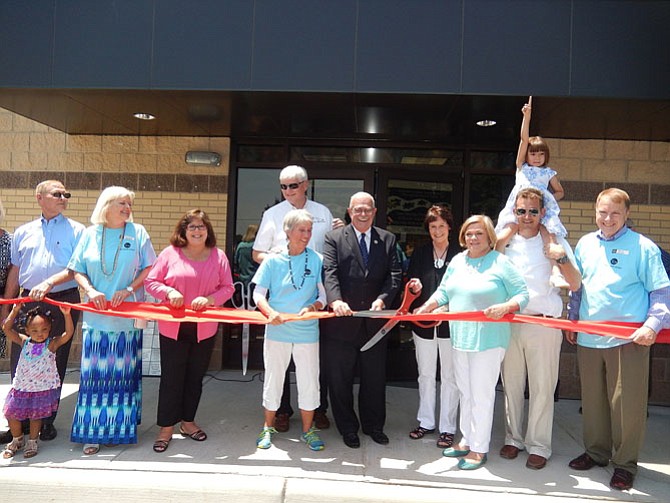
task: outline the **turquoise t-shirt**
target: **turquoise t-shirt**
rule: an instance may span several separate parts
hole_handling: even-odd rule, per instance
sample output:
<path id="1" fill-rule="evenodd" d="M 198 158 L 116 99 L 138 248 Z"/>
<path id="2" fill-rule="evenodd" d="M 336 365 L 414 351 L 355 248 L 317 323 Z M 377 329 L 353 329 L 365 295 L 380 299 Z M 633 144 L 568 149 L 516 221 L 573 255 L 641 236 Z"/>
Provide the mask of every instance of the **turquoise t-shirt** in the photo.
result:
<path id="1" fill-rule="evenodd" d="M 596 232 L 588 234 L 580 239 L 575 249 L 575 256 L 578 267 L 582 274 L 582 287 L 579 320 L 606 321 L 645 322 L 650 308 L 649 292 L 670 286 L 663 267 L 659 247 L 646 237 L 629 229 L 616 239 L 607 241 L 599 238 Z M 585 347 L 596 348 L 610 348 L 631 342 L 623 339 L 578 332 L 578 344 Z"/>
<path id="2" fill-rule="evenodd" d="M 492 305 L 514 299 L 522 310 L 528 302 L 529 296 L 524 279 L 511 261 L 494 249 L 481 258 L 471 259 L 467 258 L 467 252 L 461 252 L 452 259 L 436 292 L 430 297 L 441 306 L 448 303 L 450 312 L 480 311 Z M 449 321 L 450 331 L 453 348 L 464 351 L 482 351 L 499 347 L 504 349 L 508 347 L 511 334 L 510 324 L 506 322 L 483 322 Z"/>
<path id="3" fill-rule="evenodd" d="M 269 295 L 268 302 L 273 309 L 281 313 L 296 314 L 303 308 L 316 301 L 318 294 L 317 286 L 322 283 L 322 257 L 310 248 L 306 248 L 304 253 L 294 256 L 289 256 L 287 252 L 268 255 L 263 261 L 251 282 L 268 289 Z M 279 325 L 266 325 L 266 337 L 270 340 L 279 342 L 302 343 L 313 343 L 319 340 L 318 320 L 306 320 L 289 322 Z"/>
<path id="4" fill-rule="evenodd" d="M 116 291 L 126 289 L 140 272 L 151 265 L 156 261 L 156 255 L 146 229 L 141 225 L 128 222 L 124 229 L 105 229 L 104 272 L 102 262 L 102 247 L 103 225 L 95 225 L 88 227 L 84 232 L 68 264 L 68 269 L 86 274 L 96 290 L 104 294 L 109 302 Z M 133 329 L 134 319 L 84 312 L 82 325 L 99 330 L 116 331 Z M 125 300 L 131 302 L 140 302 L 144 300 L 144 291 L 142 286 Z"/>

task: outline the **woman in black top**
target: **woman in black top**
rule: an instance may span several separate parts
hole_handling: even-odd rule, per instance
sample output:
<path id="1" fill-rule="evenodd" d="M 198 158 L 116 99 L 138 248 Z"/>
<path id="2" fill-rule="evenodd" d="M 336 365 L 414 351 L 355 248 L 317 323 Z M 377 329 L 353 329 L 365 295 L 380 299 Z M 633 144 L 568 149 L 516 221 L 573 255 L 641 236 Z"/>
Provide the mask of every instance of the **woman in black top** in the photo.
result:
<path id="1" fill-rule="evenodd" d="M 436 430 L 436 376 L 438 357 L 440 361 L 440 412 L 438 425 L 440 434 L 436 445 L 441 448 L 451 447 L 456 429 L 459 394 L 455 381 L 452 362 L 452 350 L 448 323 L 442 323 L 432 328 L 422 328 L 417 325 L 413 326 L 413 337 L 416 350 L 420 402 L 417 417 L 420 425 L 409 433 L 410 438 L 418 439 Z M 456 246 L 449 246 L 449 234 L 453 224 L 453 218 L 449 209 L 441 205 L 435 205 L 428 209 L 423 225 L 430 234 L 431 242 L 415 250 L 411 257 L 407 277 L 420 279 L 422 286 L 421 294 L 414 302 L 412 308 L 416 308 L 422 305 L 438 287 L 450 260 L 459 250 Z"/>

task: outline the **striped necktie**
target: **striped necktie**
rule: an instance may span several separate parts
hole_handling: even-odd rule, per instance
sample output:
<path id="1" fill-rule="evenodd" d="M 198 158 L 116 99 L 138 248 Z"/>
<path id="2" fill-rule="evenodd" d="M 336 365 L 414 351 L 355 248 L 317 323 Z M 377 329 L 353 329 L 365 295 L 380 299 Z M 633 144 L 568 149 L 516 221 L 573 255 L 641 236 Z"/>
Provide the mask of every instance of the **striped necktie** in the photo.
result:
<path id="1" fill-rule="evenodd" d="M 365 267 L 367 270 L 368 265 L 369 255 L 365 239 L 365 235 L 363 232 L 360 237 L 359 246 Z"/>

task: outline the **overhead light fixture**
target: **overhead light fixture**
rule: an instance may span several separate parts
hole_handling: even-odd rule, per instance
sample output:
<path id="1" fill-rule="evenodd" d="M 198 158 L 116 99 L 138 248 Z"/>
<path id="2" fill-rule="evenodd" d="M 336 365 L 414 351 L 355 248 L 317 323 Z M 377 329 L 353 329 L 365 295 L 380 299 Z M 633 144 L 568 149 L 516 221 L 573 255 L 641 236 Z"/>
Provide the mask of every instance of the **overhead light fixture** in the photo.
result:
<path id="1" fill-rule="evenodd" d="M 133 114 L 134 117 L 141 120 L 154 120 L 155 116 L 149 113 L 145 113 L 139 112 Z"/>
<path id="2" fill-rule="evenodd" d="M 191 165 L 220 166 L 221 162 L 221 156 L 218 152 L 195 151 L 188 151 L 185 156 L 185 162 Z"/>
<path id="3" fill-rule="evenodd" d="M 495 120 L 485 119 L 477 122 L 476 123 L 477 126 L 484 127 L 491 127 L 496 125 L 496 121 Z"/>

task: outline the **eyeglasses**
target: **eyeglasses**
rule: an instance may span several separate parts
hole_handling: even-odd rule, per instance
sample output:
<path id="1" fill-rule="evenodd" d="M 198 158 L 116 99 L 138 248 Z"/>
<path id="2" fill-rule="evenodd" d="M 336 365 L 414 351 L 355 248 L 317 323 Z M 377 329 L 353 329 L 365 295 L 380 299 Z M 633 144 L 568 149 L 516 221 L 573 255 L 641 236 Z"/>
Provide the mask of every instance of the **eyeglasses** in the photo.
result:
<path id="1" fill-rule="evenodd" d="M 363 207 L 359 206 L 357 207 L 351 208 L 351 211 L 355 214 L 369 214 L 374 212 L 375 208 L 369 207 Z"/>
<path id="2" fill-rule="evenodd" d="M 287 190 L 289 189 L 294 190 L 298 188 L 304 181 L 303 179 L 303 181 L 295 183 L 285 184 L 281 184 L 280 182 L 280 186 L 281 190 Z"/>
<path id="3" fill-rule="evenodd" d="M 55 198 L 59 199 L 61 198 L 68 199 L 71 197 L 71 193 L 67 192 L 55 191 L 56 192 L 51 192 L 50 195 Z"/>
<path id="4" fill-rule="evenodd" d="M 188 231 L 199 231 L 206 230 L 207 227 L 204 225 L 195 225 L 191 224 L 186 227 Z"/>
<path id="5" fill-rule="evenodd" d="M 526 210 L 527 209 L 522 208 L 519 208 L 515 209 L 515 214 L 519 216 L 525 215 L 527 212 L 531 215 L 536 216 L 540 213 L 540 210 L 534 208 Z"/>

